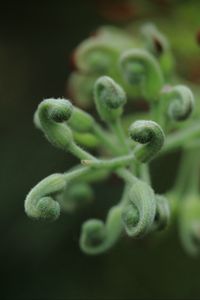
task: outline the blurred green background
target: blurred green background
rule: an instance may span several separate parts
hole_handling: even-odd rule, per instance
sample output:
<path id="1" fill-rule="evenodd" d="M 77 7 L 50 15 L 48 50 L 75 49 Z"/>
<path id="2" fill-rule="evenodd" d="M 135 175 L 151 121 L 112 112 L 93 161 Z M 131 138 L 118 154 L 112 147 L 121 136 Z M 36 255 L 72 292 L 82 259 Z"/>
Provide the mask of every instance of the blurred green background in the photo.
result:
<path id="1" fill-rule="evenodd" d="M 1 199 L 0 203 L 1 241 L 0 251 L 1 263 L 1 299 L 157 299 L 198 299 L 200 295 L 200 260 L 188 257 L 182 249 L 175 229 L 159 239 L 151 237 L 142 241 L 133 241 L 125 237 L 108 253 L 95 257 L 88 257 L 80 251 L 78 243 L 80 228 L 83 221 L 91 217 L 104 218 L 107 210 L 119 197 L 121 186 L 117 178 L 112 178 L 106 183 L 95 184 L 96 202 L 73 215 L 62 215 L 56 223 L 44 223 L 32 221 L 25 215 L 23 206 L 26 194 L 40 179 L 52 173 L 65 171 L 77 162 L 73 157 L 52 147 L 34 127 L 32 121 L 34 111 L 41 100 L 48 97 L 61 97 L 66 95 L 66 80 L 70 70 L 69 57 L 75 46 L 99 25 L 114 23 L 124 26 L 130 17 L 113 19 L 113 14 L 105 16 L 105 1 L 83 1 L 18 1 L 1 4 L 0 19 L 0 92 L 1 114 L 0 122 L 1 142 L 0 150 L 1 154 L 0 183 Z M 150 20 L 161 26 L 169 35 L 173 28 L 172 20 L 178 29 L 184 28 L 194 46 L 196 31 L 200 25 L 198 14 L 200 10 L 199 1 L 174 1 L 174 7 L 171 1 L 131 1 L 136 3 L 136 9 L 131 18 L 136 21 Z M 167 158 L 160 160 L 152 166 L 154 185 L 157 192 L 163 192 L 172 184 L 176 171 L 177 153 Z M 184 65 L 190 58 L 189 52 L 178 49 L 176 53 L 185 55 Z M 200 57 L 199 47 L 191 48 L 196 59 Z M 176 41 L 176 34 L 172 33 L 172 40 Z M 186 11 L 185 6 L 190 2 L 190 8 Z M 183 38 L 179 30 L 178 39 Z M 184 68 L 184 74 L 188 75 Z"/>

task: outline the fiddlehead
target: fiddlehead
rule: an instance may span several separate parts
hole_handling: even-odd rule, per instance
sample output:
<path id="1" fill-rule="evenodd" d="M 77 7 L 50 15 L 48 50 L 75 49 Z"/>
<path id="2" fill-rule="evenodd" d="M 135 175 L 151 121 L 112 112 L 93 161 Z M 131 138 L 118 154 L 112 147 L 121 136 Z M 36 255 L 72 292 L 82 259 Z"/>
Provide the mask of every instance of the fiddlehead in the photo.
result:
<path id="1" fill-rule="evenodd" d="M 128 200 L 124 206 L 122 212 L 122 220 L 126 231 L 129 236 L 137 238 L 143 236 L 149 232 L 154 221 L 155 216 L 156 212 L 156 205 L 155 196 L 154 192 L 150 186 L 144 182 L 138 180 L 138 182 L 134 183 L 130 190 L 128 194 Z"/>
<path id="2" fill-rule="evenodd" d="M 29 193 L 26 198 L 25 203 L 25 211 L 29 217 L 31 217 L 37 219 L 41 219 L 53 221 L 57 219 L 59 217 L 60 213 L 60 204 L 53 199 L 53 194 L 60 192 L 63 190 L 66 184 L 66 180 L 65 180 L 63 175 L 61 174 L 53 174 L 44 179 L 35 186 Z"/>
<path id="3" fill-rule="evenodd" d="M 124 52 L 121 57 L 120 62 L 122 72 L 125 79 L 129 84 L 134 85 L 139 85 L 142 93 L 144 93 L 145 98 L 149 99 L 153 101 L 157 100 L 161 89 L 163 85 L 163 77 L 159 65 L 156 60 L 151 54 L 146 51 L 142 49 L 132 49 Z"/>
<path id="4" fill-rule="evenodd" d="M 65 151 L 69 151 L 80 159 L 91 159 L 95 158 L 76 144 L 73 137 L 72 131 L 66 123 L 70 118 L 72 116 L 74 107 L 72 105 L 68 100 L 60 99 L 48 99 L 43 101 L 42 101 L 37 110 L 34 120 L 36 123 L 37 127 L 41 128 L 48 140 L 55 146 Z M 93 119 L 89 119 L 86 113 L 82 113 L 81 114 L 79 110 L 78 114 L 83 120 L 84 118 L 83 126 L 87 127 L 89 122 Z M 75 115 L 77 115 L 77 112 L 75 108 Z M 75 127 L 74 122 L 72 122 Z"/>
<path id="5" fill-rule="evenodd" d="M 82 226 L 81 234 L 80 239 L 80 246 L 83 251 L 87 254 L 93 255 L 102 253 L 110 249 L 120 236 L 122 230 L 121 213 L 121 206 L 115 206 L 110 209 L 105 224 L 100 220 L 96 219 L 92 219 L 85 222 Z"/>
<path id="6" fill-rule="evenodd" d="M 75 59 L 76 65 L 78 69 L 85 73 L 90 74 L 96 73 L 99 74 L 107 73 L 117 58 L 118 56 L 118 51 L 114 50 L 116 49 L 110 45 L 102 40 L 94 39 L 95 38 L 92 38 L 85 40 L 76 50 L 74 55 Z"/>
<path id="7" fill-rule="evenodd" d="M 93 195 L 90 184 L 99 180 L 105 180 L 113 172 L 125 181 L 125 191 L 123 200 L 109 211 L 105 223 L 96 219 L 91 219 L 83 224 L 80 240 L 80 246 L 85 253 L 92 254 L 102 253 L 110 248 L 118 239 L 124 228 L 128 235 L 139 238 L 153 231 L 165 228 L 169 221 L 169 215 L 172 211 L 179 220 L 180 231 L 183 244 L 189 252 L 195 254 L 199 252 L 200 240 L 200 225 L 199 221 L 200 211 L 197 201 L 185 201 L 180 205 L 177 201 L 170 211 L 167 199 L 159 195 L 155 195 L 151 185 L 151 175 L 146 164 L 141 167 L 140 163 L 147 163 L 156 155 L 163 145 L 165 137 L 161 127 L 171 130 L 174 124 L 171 120 L 180 121 L 190 116 L 194 105 L 193 95 L 189 89 L 183 86 L 170 87 L 163 83 L 163 78 L 168 79 L 172 69 L 173 63 L 168 43 L 154 26 L 148 25 L 144 30 L 146 35 L 147 47 L 151 54 L 145 50 L 132 48 L 141 45 L 136 36 L 133 42 L 131 36 L 126 38 L 113 36 L 113 32 L 104 32 L 101 36 L 89 39 L 76 50 L 74 57 L 77 69 L 73 74 L 69 86 L 71 93 L 80 88 L 77 94 L 79 99 L 84 99 L 82 107 L 90 106 L 88 97 L 93 90 L 93 82 L 95 82 L 94 95 L 96 107 L 101 119 L 107 123 L 108 131 L 97 124 L 93 117 L 81 110 L 72 106 L 68 100 L 60 99 L 47 99 L 40 104 L 34 118 L 35 125 L 42 130 L 52 144 L 77 156 L 83 165 L 63 174 L 55 174 L 45 179 L 32 189 L 26 198 L 25 205 L 26 212 L 31 218 L 50 220 L 55 220 L 59 215 L 61 210 L 72 211 L 90 201 Z M 152 119 L 157 121 L 160 125 L 152 121 L 137 121 L 130 126 L 130 135 L 135 143 L 130 144 L 124 130 L 129 122 L 126 115 L 125 121 L 120 119 L 127 96 L 119 84 L 123 85 L 130 99 L 152 101 L 151 105 L 141 105 L 145 120 Z M 193 147 L 199 148 L 195 140 L 199 134 L 199 125 L 194 124 L 181 132 L 177 131 L 168 138 L 163 153 L 182 145 L 185 151 Z M 186 170 L 186 180 L 180 182 L 184 188 L 173 193 L 177 199 L 184 193 L 192 190 L 198 186 L 198 176 L 192 173 L 189 175 L 191 179 L 188 185 L 184 184 L 188 179 L 188 170 Z M 83 146 L 98 147 L 98 153 L 106 156 L 97 158 L 80 147 L 75 141 L 81 142 Z M 113 77 L 117 83 L 107 76 L 103 76 L 96 81 L 98 75 L 108 75 Z M 146 114 L 149 106 L 151 117 Z M 172 124 L 164 124 L 170 120 Z M 175 124 L 181 129 L 181 124 Z M 132 106 L 137 107 L 137 102 Z M 194 160 L 193 154 L 190 159 Z"/>
<path id="8" fill-rule="evenodd" d="M 156 123 L 152 121 L 140 120 L 142 121 L 137 121 L 132 124 L 129 129 L 129 132 L 130 136 L 134 141 L 144 145 L 137 145 L 134 151 L 136 157 L 139 161 L 144 163 L 150 161 L 159 151 L 162 147 L 164 143 L 165 137 L 164 133 L 161 127 Z"/>
<path id="9" fill-rule="evenodd" d="M 193 110 L 194 106 L 194 98 L 192 93 L 190 89 L 187 87 L 183 85 L 178 85 L 171 88 L 165 89 L 163 93 L 164 101 L 169 104 L 168 105 L 168 116 L 173 120 L 177 121 L 181 121 L 187 119 L 191 114 Z"/>
<path id="10" fill-rule="evenodd" d="M 122 113 L 122 108 L 126 102 L 126 95 L 123 89 L 113 80 L 110 77 L 106 76 L 102 76 L 96 81 L 94 89 L 94 95 L 96 107 L 99 114 L 103 121 L 104 121 L 108 122 L 116 120 Z"/>
<path id="11" fill-rule="evenodd" d="M 60 99 L 46 99 L 39 104 L 37 111 L 34 118 L 37 127 L 39 127 L 45 134 L 48 140 L 55 146 L 64 150 L 68 149 L 73 140 L 72 134 L 70 129 L 65 123 L 65 121 L 68 121 L 71 116 L 73 110 L 73 106 L 68 100 Z"/>

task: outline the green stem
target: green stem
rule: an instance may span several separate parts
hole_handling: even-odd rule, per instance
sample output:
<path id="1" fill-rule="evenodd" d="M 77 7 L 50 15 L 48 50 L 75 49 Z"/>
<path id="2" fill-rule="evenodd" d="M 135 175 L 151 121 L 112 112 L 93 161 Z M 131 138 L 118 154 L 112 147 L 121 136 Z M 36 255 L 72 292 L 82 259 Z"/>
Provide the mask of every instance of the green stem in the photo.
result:
<path id="1" fill-rule="evenodd" d="M 67 182 L 72 180 L 77 179 L 81 180 L 81 182 L 91 182 L 95 180 L 95 181 L 101 180 L 105 178 L 106 178 L 109 173 L 110 172 L 112 172 L 113 171 L 105 168 L 95 170 L 89 167 L 85 166 L 80 166 L 75 168 L 74 168 L 70 171 L 68 171 L 63 174 L 64 176 L 64 178 Z M 102 169 L 103 170 L 109 171 L 109 172 L 102 173 Z M 88 177 L 89 174 L 89 179 Z"/>
<path id="2" fill-rule="evenodd" d="M 111 123 L 110 122 L 110 126 L 116 135 L 119 141 L 121 149 L 123 147 L 124 150 L 122 150 L 126 153 L 129 153 L 130 150 L 129 145 L 124 132 L 121 122 L 122 121 L 118 118 L 115 122 Z"/>
<path id="3" fill-rule="evenodd" d="M 129 142 L 125 135 L 125 133 L 121 123 L 121 119 L 118 118 L 115 123 L 110 123 L 110 125 L 112 129 L 115 133 L 118 138 L 120 146 L 119 149 L 123 148 L 123 153 L 128 153 L 132 152 L 132 150 L 129 144 Z M 130 164 L 130 168 L 133 173 L 135 170 L 135 165 L 132 160 L 132 162 Z"/>
<path id="4" fill-rule="evenodd" d="M 70 152 L 81 160 L 86 160 L 84 159 L 92 160 L 90 159 L 95 160 L 97 159 L 92 155 L 87 152 L 80 147 L 74 143 L 72 143 L 69 148 L 69 150 Z"/>
<path id="5" fill-rule="evenodd" d="M 117 154 L 115 155 L 119 155 L 121 153 L 120 148 L 117 147 L 106 133 L 98 124 L 94 124 L 93 131 L 94 133 L 97 137 L 103 144 L 103 145 L 108 147 L 112 153 Z"/>
<path id="6" fill-rule="evenodd" d="M 120 177 L 126 182 L 127 182 L 127 183 L 132 185 L 132 184 L 137 182 L 138 180 L 138 178 L 133 175 L 129 170 L 123 168 L 118 170 L 117 169 L 116 174 Z"/>
<path id="7" fill-rule="evenodd" d="M 108 160 L 99 160 L 101 159 L 94 161 L 96 160 L 82 160 L 82 164 L 86 166 L 88 166 L 94 168 L 103 168 L 114 169 L 125 166 L 131 164 L 129 163 L 135 159 L 135 158 L 134 154 L 130 154 L 128 155 L 119 157 Z"/>
<path id="8" fill-rule="evenodd" d="M 140 178 L 144 181 L 150 185 L 151 185 L 151 178 L 149 168 L 149 164 L 141 164 L 140 167 Z"/>
<path id="9" fill-rule="evenodd" d="M 126 202 L 128 194 L 128 192 L 130 188 L 130 184 L 126 183 L 125 184 L 125 185 L 121 199 L 119 204 L 122 205 Z"/>
<path id="10" fill-rule="evenodd" d="M 90 169 L 87 167 L 80 167 L 78 168 L 77 168 L 71 171 L 68 171 L 64 173 L 64 177 L 67 181 L 70 180 L 76 179 L 78 177 L 82 175 L 85 175 L 90 172 Z"/>

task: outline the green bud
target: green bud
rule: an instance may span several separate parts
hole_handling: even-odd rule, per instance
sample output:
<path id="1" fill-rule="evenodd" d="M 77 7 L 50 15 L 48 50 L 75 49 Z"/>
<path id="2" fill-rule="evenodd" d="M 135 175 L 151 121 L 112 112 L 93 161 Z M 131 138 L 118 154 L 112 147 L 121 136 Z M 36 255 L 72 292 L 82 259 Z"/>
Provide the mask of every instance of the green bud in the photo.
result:
<path id="1" fill-rule="evenodd" d="M 78 108 L 74 107 L 72 115 L 68 123 L 72 129 L 78 132 L 90 132 L 92 129 L 94 125 L 94 121 L 93 117 L 89 115 L 89 114 Z"/>
<path id="2" fill-rule="evenodd" d="M 83 251 L 87 254 L 94 255 L 102 253 L 110 249 L 116 242 L 121 234 L 122 230 L 121 217 L 121 206 L 113 206 L 110 210 L 106 220 L 105 224 L 101 221 L 96 219 L 92 219 L 87 221 L 83 224 L 81 233 L 80 242 L 80 246 Z"/>
<path id="3" fill-rule="evenodd" d="M 121 57 L 120 62 L 121 69 L 125 80 L 131 85 L 137 85 L 140 87 L 141 93 L 147 100 L 156 101 L 159 99 L 159 95 L 162 87 L 164 83 L 163 77 L 158 63 L 154 57 L 148 52 L 142 49 L 132 49 L 124 52 Z"/>
<path id="4" fill-rule="evenodd" d="M 194 97 L 191 91 L 187 86 L 181 85 L 177 85 L 177 86 L 166 88 L 163 92 L 163 110 L 167 111 L 169 118 L 176 121 L 181 121 L 185 120 L 190 117 L 191 113 L 193 112 L 195 101 L 194 102 Z"/>
<path id="5" fill-rule="evenodd" d="M 35 186 L 29 193 L 26 198 L 25 203 L 25 211 L 29 217 L 35 218 L 36 219 L 40 219 L 52 221 L 56 220 L 59 217 L 60 213 L 60 207 L 59 203 L 54 200 L 51 195 L 52 195 L 63 190 L 66 184 L 64 177 L 62 174 L 53 174 L 44 179 Z"/>
<path id="6" fill-rule="evenodd" d="M 73 108 L 72 104 L 68 100 L 60 99 L 46 99 L 40 103 L 37 110 L 37 114 L 34 119 L 39 126 L 42 130 L 49 141 L 55 146 L 64 150 L 67 150 L 72 143 L 73 139 L 72 133 L 70 129 L 65 122 L 69 120 L 72 114 Z"/>
<path id="7" fill-rule="evenodd" d="M 141 237 L 148 233 L 151 229 L 155 217 L 156 211 L 156 205 L 155 196 L 154 192 L 150 186 L 144 182 L 138 180 L 138 182 L 134 183 L 129 192 L 128 196 L 128 200 L 125 204 L 122 211 L 122 221 L 126 231 L 129 236 L 137 238 L 137 237 Z"/>
<path id="8" fill-rule="evenodd" d="M 100 144 L 99 140 L 94 134 L 90 133 L 85 133 L 75 132 L 73 133 L 74 139 L 78 144 L 84 146 L 82 147 L 92 148 L 90 149 L 97 148 Z"/>
<path id="9" fill-rule="evenodd" d="M 159 152 L 162 147 L 164 143 L 165 137 L 164 133 L 162 129 L 156 122 L 152 121 L 140 120 L 141 121 L 136 121 L 130 126 L 129 131 L 130 136 L 135 142 L 139 142 L 141 144 L 146 144 L 144 145 L 140 145 L 135 148 L 134 153 L 137 159 L 141 162 L 145 163 L 149 161 L 154 158 L 155 155 Z"/>
<path id="10" fill-rule="evenodd" d="M 106 76 L 102 76 L 96 81 L 94 89 L 94 95 L 96 107 L 99 114 L 103 121 L 110 122 L 117 119 L 122 113 L 122 109 L 124 105 L 126 102 L 126 95 L 123 89 L 113 80 L 110 77 Z"/>

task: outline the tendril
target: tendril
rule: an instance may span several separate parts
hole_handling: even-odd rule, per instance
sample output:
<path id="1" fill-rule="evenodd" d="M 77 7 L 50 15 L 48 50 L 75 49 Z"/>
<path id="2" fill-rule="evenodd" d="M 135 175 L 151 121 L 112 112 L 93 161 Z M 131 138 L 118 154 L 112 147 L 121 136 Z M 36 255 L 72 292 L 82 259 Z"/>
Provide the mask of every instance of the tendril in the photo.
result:
<path id="1" fill-rule="evenodd" d="M 140 120 L 133 123 L 130 127 L 129 132 L 130 136 L 135 142 L 139 142 L 141 144 L 146 144 L 144 145 L 139 145 L 135 148 L 134 153 L 136 158 L 141 162 L 145 163 L 150 161 L 159 152 L 162 147 L 164 143 L 165 137 L 164 133 L 162 129 L 158 124 L 153 121 Z"/>
<path id="2" fill-rule="evenodd" d="M 69 120 L 72 114 L 73 108 L 72 104 L 68 100 L 60 99 L 46 99 L 39 104 L 37 111 L 34 118 L 35 123 L 38 128 L 42 129 L 46 136 L 49 141 L 55 146 L 64 150 L 68 149 L 70 145 L 73 141 L 72 133 L 70 129 L 65 122 Z"/>
<path id="3" fill-rule="evenodd" d="M 126 96 L 124 90 L 113 80 L 110 77 L 106 76 L 102 76 L 96 81 L 94 89 L 94 95 L 96 107 L 99 114 L 103 121 L 109 122 L 112 121 L 116 120 L 122 113 L 122 108 L 126 102 Z"/>
<path id="4" fill-rule="evenodd" d="M 129 84 L 134 85 L 139 85 L 141 90 L 145 97 L 146 98 L 152 101 L 158 100 L 161 89 L 163 85 L 163 77 L 158 63 L 154 57 L 149 53 L 145 50 L 141 49 L 132 49 L 124 52 L 121 57 L 120 62 L 122 73 L 125 79 Z"/>
<path id="5" fill-rule="evenodd" d="M 176 86 L 168 89 L 163 92 L 164 99 L 168 104 L 168 114 L 170 118 L 176 121 L 181 121 L 187 119 L 191 114 L 193 110 L 194 106 L 194 98 L 192 93 L 190 89 L 187 87 L 183 85 L 178 85 Z"/>
<path id="6" fill-rule="evenodd" d="M 126 231 L 129 236 L 137 238 L 141 237 L 145 235 L 149 232 L 154 220 L 156 212 L 156 205 L 155 196 L 154 192 L 150 186 L 144 182 L 138 180 L 138 182 L 134 183 L 129 192 L 128 197 L 128 201 L 124 206 L 122 212 L 122 220 Z"/>
<path id="7" fill-rule="evenodd" d="M 114 47 L 103 41 L 92 38 L 89 38 L 79 45 L 75 52 L 75 58 L 76 66 L 77 66 L 79 70 L 88 74 L 96 73 L 101 74 L 106 73 L 110 70 L 109 69 L 114 63 L 118 56 L 118 51 L 116 51 Z"/>
<path id="8" fill-rule="evenodd" d="M 72 116 L 74 107 L 72 105 L 68 100 L 60 99 L 46 99 L 38 106 L 37 113 L 34 118 L 34 120 L 36 123 L 37 127 L 41 128 L 45 134 L 47 138 L 53 145 L 66 151 L 70 151 L 74 155 L 80 159 L 96 159 L 91 155 L 85 151 L 75 143 L 72 132 L 68 125 L 66 123 L 70 118 Z M 79 118 L 81 116 L 84 120 L 83 126 L 88 126 L 88 122 L 89 118 L 88 118 L 86 113 L 81 113 L 78 110 Z M 75 115 L 77 115 L 77 111 L 75 108 Z M 75 126 L 75 122 L 71 123 Z M 78 124 L 76 126 L 80 128 Z M 91 117 L 90 121 L 93 119 Z"/>
<path id="9" fill-rule="evenodd" d="M 66 180 L 65 180 L 63 175 L 61 174 L 53 174 L 44 179 L 37 184 L 29 193 L 26 198 L 25 203 L 25 211 L 29 217 L 31 217 L 37 219 L 42 219 L 52 221 L 56 220 L 59 217 L 60 213 L 60 207 L 59 203 L 54 200 L 53 197 L 54 194 L 62 191 L 64 188 L 66 184 Z"/>
<path id="10" fill-rule="evenodd" d="M 121 206 L 118 205 L 111 208 L 108 214 L 105 224 L 100 220 L 96 219 L 92 219 L 85 222 L 82 226 L 81 234 L 80 239 L 80 246 L 83 251 L 87 254 L 94 255 L 102 253 L 106 251 L 112 247 L 119 237 L 122 231 L 121 212 Z"/>

